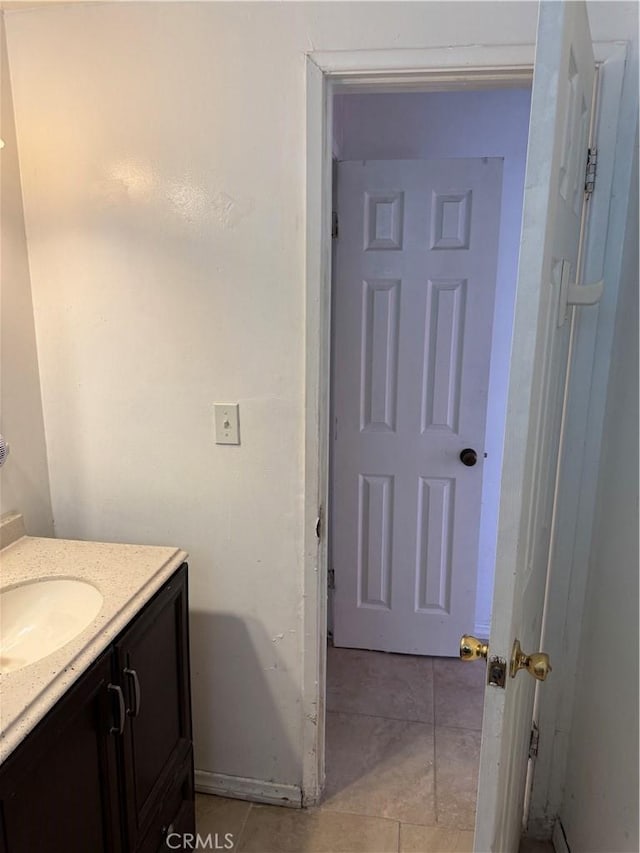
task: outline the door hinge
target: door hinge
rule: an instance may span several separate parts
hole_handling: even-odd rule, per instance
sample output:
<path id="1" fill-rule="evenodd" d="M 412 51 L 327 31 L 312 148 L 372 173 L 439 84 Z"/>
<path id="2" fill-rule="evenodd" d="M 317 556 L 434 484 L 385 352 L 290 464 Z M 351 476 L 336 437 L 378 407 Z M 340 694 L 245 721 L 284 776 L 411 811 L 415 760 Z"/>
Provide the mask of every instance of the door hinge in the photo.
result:
<path id="1" fill-rule="evenodd" d="M 539 730 L 537 724 L 533 723 L 530 737 L 529 752 L 529 758 L 532 759 L 536 758 L 538 754 L 539 744 Z"/>
<path id="2" fill-rule="evenodd" d="M 335 589 L 335 570 L 333 569 L 329 569 L 328 572 L 328 589 L 333 590 Z"/>
<path id="3" fill-rule="evenodd" d="M 320 507 L 318 516 L 316 522 L 315 531 L 317 539 L 320 540 L 323 534 L 323 509 L 324 508 Z"/>
<path id="4" fill-rule="evenodd" d="M 337 239 L 339 232 L 339 227 L 338 214 L 335 210 L 332 213 L 332 219 L 331 234 L 333 239 Z"/>
<path id="5" fill-rule="evenodd" d="M 586 166 L 585 181 L 585 195 L 588 200 L 590 198 L 594 190 L 597 166 L 597 148 L 593 147 L 588 149 Z"/>

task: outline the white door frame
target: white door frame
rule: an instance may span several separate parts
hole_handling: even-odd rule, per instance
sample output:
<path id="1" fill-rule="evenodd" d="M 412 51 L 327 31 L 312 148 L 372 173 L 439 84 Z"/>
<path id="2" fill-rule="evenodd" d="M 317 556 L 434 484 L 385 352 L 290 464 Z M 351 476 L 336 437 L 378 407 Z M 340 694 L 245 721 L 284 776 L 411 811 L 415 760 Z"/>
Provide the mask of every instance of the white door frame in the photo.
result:
<path id="1" fill-rule="evenodd" d="M 335 91 L 440 91 L 448 89 L 513 87 L 531 84 L 535 45 L 481 45 L 410 50 L 311 52 L 306 56 L 306 258 L 304 534 L 303 619 L 303 773 L 302 784 L 303 806 L 318 803 L 324 782 L 327 613 L 327 559 L 326 510 L 329 492 L 329 386 L 331 275 L 332 124 L 332 96 Z M 620 44 L 593 44 L 597 63 L 620 54 Z M 548 635 L 563 631 L 564 617 L 548 625 Z M 583 381 L 590 387 L 592 364 L 585 365 Z M 600 200 L 603 210 L 608 210 L 608 197 Z M 616 127 L 607 126 L 607 132 L 615 137 Z M 322 534 L 318 540 L 317 527 L 319 518 Z"/>
<path id="2" fill-rule="evenodd" d="M 319 52 L 307 54 L 306 288 L 305 441 L 303 629 L 303 805 L 318 803 L 324 781 L 324 751 L 327 618 L 327 535 L 316 535 L 318 518 L 325 515 L 328 500 L 330 319 L 331 287 L 332 109 L 333 91 L 439 91 L 457 88 L 490 88 L 531 85 L 533 70 L 534 44 L 513 46 L 497 45 L 466 46 L 455 49 L 391 50 Z"/>

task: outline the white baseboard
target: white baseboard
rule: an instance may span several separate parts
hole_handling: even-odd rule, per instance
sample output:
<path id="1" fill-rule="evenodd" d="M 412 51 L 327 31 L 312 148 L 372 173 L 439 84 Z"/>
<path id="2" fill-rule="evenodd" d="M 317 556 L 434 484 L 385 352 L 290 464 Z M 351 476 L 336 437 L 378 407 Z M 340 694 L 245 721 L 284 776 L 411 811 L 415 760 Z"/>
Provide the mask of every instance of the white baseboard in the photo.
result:
<path id="1" fill-rule="evenodd" d="M 483 639 L 488 639 L 490 635 L 490 621 L 485 623 L 476 623 L 474 627 L 474 632 L 477 637 Z"/>
<path id="2" fill-rule="evenodd" d="M 272 782 L 259 780 L 195 769 L 195 788 L 197 792 L 256 802 L 295 808 L 302 808 L 302 795 L 300 787 Z"/>
<path id="3" fill-rule="evenodd" d="M 558 818 L 554 825 L 552 836 L 552 842 L 555 852 L 556 853 L 570 853 L 570 849 L 567 843 L 566 837 L 560 820 Z"/>

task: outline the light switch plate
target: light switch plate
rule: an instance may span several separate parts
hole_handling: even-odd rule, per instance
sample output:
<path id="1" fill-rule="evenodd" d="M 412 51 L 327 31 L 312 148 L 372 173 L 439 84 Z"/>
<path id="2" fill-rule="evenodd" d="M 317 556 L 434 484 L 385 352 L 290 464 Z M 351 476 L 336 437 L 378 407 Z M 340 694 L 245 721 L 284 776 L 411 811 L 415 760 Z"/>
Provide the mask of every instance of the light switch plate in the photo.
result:
<path id="1" fill-rule="evenodd" d="M 240 445 L 239 420 L 239 404 L 235 403 L 231 404 L 217 403 L 214 406 L 215 429 L 216 441 L 217 444 Z"/>

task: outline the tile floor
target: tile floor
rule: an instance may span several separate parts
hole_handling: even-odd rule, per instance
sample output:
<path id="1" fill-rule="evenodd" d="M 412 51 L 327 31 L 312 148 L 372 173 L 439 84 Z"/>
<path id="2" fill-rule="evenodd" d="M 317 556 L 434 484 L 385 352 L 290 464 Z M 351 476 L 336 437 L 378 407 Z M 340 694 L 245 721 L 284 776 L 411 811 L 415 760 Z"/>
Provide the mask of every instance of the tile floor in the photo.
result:
<path id="1" fill-rule="evenodd" d="M 217 833 L 221 845 L 227 832 L 233 835 L 235 851 L 246 853 L 465 853 L 472 850 L 485 668 L 463 664 L 458 659 L 428 658 L 329 648 L 327 678 L 327 705 L 326 784 L 324 800 L 318 808 L 303 811 L 202 795 L 196 799 L 197 830 L 200 834 Z M 527 847 L 528 853 L 542 853 L 551 847 Z"/>

